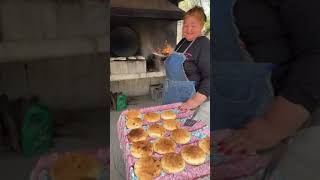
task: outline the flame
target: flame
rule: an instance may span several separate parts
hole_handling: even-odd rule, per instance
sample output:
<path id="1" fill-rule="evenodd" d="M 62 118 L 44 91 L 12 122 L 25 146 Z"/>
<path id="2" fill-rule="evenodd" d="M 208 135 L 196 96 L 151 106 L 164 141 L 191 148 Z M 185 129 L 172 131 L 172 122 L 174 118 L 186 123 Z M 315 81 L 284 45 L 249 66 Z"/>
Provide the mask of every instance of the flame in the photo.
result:
<path id="1" fill-rule="evenodd" d="M 162 54 L 162 55 L 166 56 L 170 55 L 173 51 L 174 50 L 171 44 L 170 45 L 166 39 L 165 42 L 163 46 L 161 47 L 163 48 L 157 48 L 156 51 L 158 54 Z"/>

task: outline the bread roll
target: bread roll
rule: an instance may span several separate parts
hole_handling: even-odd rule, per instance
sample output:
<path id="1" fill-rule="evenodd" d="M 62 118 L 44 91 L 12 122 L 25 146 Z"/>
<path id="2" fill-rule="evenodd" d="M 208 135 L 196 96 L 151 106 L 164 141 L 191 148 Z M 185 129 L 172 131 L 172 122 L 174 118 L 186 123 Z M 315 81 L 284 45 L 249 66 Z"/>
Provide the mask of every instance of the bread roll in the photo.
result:
<path id="1" fill-rule="evenodd" d="M 199 145 L 200 149 L 204 151 L 205 153 L 210 154 L 210 137 L 205 137 L 207 138 L 201 139 L 198 143 L 198 147 Z"/>
<path id="2" fill-rule="evenodd" d="M 144 120 L 146 120 L 148 122 L 156 122 L 160 120 L 160 114 L 153 112 L 148 112 L 150 113 L 146 113 L 144 116 Z"/>
<path id="3" fill-rule="evenodd" d="M 126 125 L 128 129 L 135 129 L 141 127 L 143 123 L 141 119 L 139 118 L 131 118 L 133 119 L 129 119 L 126 121 Z"/>
<path id="4" fill-rule="evenodd" d="M 151 180 L 159 176 L 160 176 L 161 170 L 161 164 L 160 160 L 156 159 L 155 157 L 149 156 L 148 157 L 144 157 L 138 160 L 134 166 L 134 170 L 136 175 L 139 179 L 140 180 Z"/>
<path id="5" fill-rule="evenodd" d="M 158 124 L 154 124 L 150 126 L 149 127 L 147 131 L 150 137 L 161 137 L 165 135 L 166 129 L 161 125 Z"/>
<path id="6" fill-rule="evenodd" d="M 147 156 L 151 156 L 153 152 L 153 148 L 152 143 L 146 140 L 142 141 L 135 142 L 133 143 L 130 149 L 131 151 L 132 156 L 136 158 L 139 158 Z"/>
<path id="7" fill-rule="evenodd" d="M 132 109 L 128 110 L 128 112 L 126 116 L 127 118 L 128 119 L 141 118 L 141 114 L 142 115 L 138 109 Z"/>
<path id="8" fill-rule="evenodd" d="M 99 177 L 102 173 L 103 169 L 103 165 L 97 160 L 87 155 L 79 153 L 70 153 L 72 154 L 67 154 L 63 155 L 60 157 L 54 162 L 49 170 L 49 175 L 52 180 L 69 180 L 90 179 L 98 179 Z"/>
<path id="9" fill-rule="evenodd" d="M 170 138 L 167 138 L 163 137 L 161 138 L 160 138 L 154 142 L 153 147 L 154 151 L 160 154 L 164 154 L 174 152 L 176 151 L 176 145 L 174 141 Z"/>
<path id="10" fill-rule="evenodd" d="M 145 140 L 147 139 L 148 135 L 143 128 L 136 128 L 138 129 L 133 129 L 129 132 L 127 136 L 130 143 L 131 142 L 135 142 Z"/>
<path id="11" fill-rule="evenodd" d="M 181 154 L 183 158 L 188 164 L 193 165 L 200 165 L 204 163 L 206 159 L 206 155 L 198 146 L 194 145 L 187 145 L 181 148 Z"/>
<path id="12" fill-rule="evenodd" d="M 165 111 L 161 113 L 161 119 L 166 120 L 172 119 L 176 119 L 176 114 L 174 112 L 170 111 Z"/>
<path id="13" fill-rule="evenodd" d="M 164 155 L 163 156 L 161 160 L 161 165 L 164 172 L 169 173 L 177 173 L 183 171 L 185 167 L 185 162 L 180 153 L 168 153 Z"/>
<path id="14" fill-rule="evenodd" d="M 189 142 L 191 138 L 191 133 L 184 129 L 178 128 L 180 129 L 177 129 L 173 130 L 171 136 L 174 141 L 179 144 L 185 144 Z"/>
<path id="15" fill-rule="evenodd" d="M 179 123 L 176 119 L 170 119 L 168 120 L 164 120 L 163 123 L 163 127 L 167 130 L 171 131 L 175 129 L 179 128 L 180 124 Z"/>

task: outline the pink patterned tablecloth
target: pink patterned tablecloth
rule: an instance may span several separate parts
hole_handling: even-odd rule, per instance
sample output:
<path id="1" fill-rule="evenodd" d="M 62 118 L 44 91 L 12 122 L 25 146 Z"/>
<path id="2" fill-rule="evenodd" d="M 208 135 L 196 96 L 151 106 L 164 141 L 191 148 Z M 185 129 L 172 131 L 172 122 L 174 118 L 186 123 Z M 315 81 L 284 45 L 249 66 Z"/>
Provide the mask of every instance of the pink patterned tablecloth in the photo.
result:
<path id="1" fill-rule="evenodd" d="M 230 135 L 231 130 L 220 130 L 212 133 L 213 140 L 214 154 L 213 153 L 215 163 L 213 169 L 213 176 L 215 180 L 221 180 L 244 179 L 260 179 L 264 171 L 263 170 L 267 167 L 271 160 L 270 156 L 256 155 L 226 155 L 216 152 L 217 147 L 217 143 L 225 138 Z"/>
<path id="2" fill-rule="evenodd" d="M 184 120 L 189 117 L 194 113 L 192 112 L 181 113 L 177 111 L 177 107 L 179 107 L 182 103 L 174 103 L 176 104 L 171 104 L 159 106 L 149 107 L 140 109 L 140 113 L 144 114 L 148 112 L 161 112 L 167 110 L 174 110 L 177 114 L 177 119 L 181 122 L 180 124 L 182 128 L 186 129 L 191 132 L 193 136 L 189 144 L 195 144 L 202 138 L 206 136 L 210 136 L 210 130 L 208 126 L 202 121 L 197 122 L 196 124 L 191 127 L 183 126 Z M 127 114 L 128 110 L 122 112 L 119 118 L 117 125 L 117 129 L 120 146 L 123 152 L 123 158 L 126 163 L 126 168 L 127 180 L 135 180 L 138 178 L 134 176 L 133 167 L 137 159 L 132 156 L 130 152 L 130 144 L 127 138 L 127 135 L 129 131 L 126 127 L 125 121 L 126 121 L 125 115 Z M 204 164 L 199 166 L 195 166 L 187 165 L 184 171 L 179 173 L 171 174 L 166 174 L 162 172 L 161 176 L 155 179 L 158 180 L 188 180 L 197 179 L 201 177 L 210 176 L 210 158 L 208 155 L 207 160 Z M 154 153 L 153 156 L 161 158 L 161 154 Z M 177 152 L 180 152 L 181 146 L 177 144 Z M 153 123 L 143 122 L 144 126 L 147 126 Z M 166 136 L 170 136 L 170 133 L 167 133 Z M 161 119 L 157 124 L 162 122 Z"/>

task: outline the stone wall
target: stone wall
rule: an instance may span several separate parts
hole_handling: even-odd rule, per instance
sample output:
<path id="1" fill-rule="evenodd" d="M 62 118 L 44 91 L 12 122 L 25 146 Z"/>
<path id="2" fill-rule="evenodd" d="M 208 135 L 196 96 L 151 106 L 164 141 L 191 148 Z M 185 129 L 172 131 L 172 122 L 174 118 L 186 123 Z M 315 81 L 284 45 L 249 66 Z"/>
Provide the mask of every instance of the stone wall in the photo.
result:
<path id="1" fill-rule="evenodd" d="M 0 5 L 0 78 L 1 82 L 0 89 L 2 93 L 7 93 L 11 99 L 28 95 L 36 95 L 52 108 L 88 108 L 104 106 L 107 104 L 107 94 L 109 87 L 106 74 L 109 74 L 109 64 L 105 60 L 109 53 L 109 44 L 108 40 L 109 32 L 109 21 L 108 2 L 99 0 L 69 0 L 65 1 L 55 0 L 21 0 L 9 1 L 1 0 Z"/>

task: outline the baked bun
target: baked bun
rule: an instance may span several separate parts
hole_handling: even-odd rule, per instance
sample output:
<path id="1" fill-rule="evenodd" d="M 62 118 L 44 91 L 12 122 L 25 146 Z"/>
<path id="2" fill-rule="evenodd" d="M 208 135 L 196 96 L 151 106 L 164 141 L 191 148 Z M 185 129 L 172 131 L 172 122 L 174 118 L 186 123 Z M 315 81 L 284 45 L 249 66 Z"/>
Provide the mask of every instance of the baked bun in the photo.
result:
<path id="1" fill-rule="evenodd" d="M 176 145 L 174 141 L 172 139 L 163 137 L 164 138 L 159 138 L 153 145 L 153 147 L 154 151 L 160 154 L 164 154 L 174 152 L 176 151 Z"/>
<path id="2" fill-rule="evenodd" d="M 142 115 L 138 109 L 130 109 L 129 111 L 128 109 L 127 116 L 126 114 L 127 119 L 140 118 L 141 118 L 141 114 Z"/>
<path id="3" fill-rule="evenodd" d="M 189 142 L 191 138 L 191 133 L 184 129 L 180 128 L 178 129 L 176 129 L 172 131 L 171 136 L 174 141 L 179 144 L 185 144 Z"/>
<path id="4" fill-rule="evenodd" d="M 152 142 L 151 144 L 149 141 L 145 140 L 144 141 L 140 141 L 136 142 L 133 143 L 130 149 L 131 151 L 132 156 L 136 158 L 141 158 L 147 156 L 151 156 L 153 152 Z"/>
<path id="5" fill-rule="evenodd" d="M 155 157 L 149 156 L 148 157 L 144 157 L 140 159 L 135 163 L 134 168 L 135 173 L 139 180 L 151 180 L 159 176 L 160 176 L 161 170 L 161 164 L 160 160 L 156 159 Z"/>
<path id="6" fill-rule="evenodd" d="M 126 125 L 128 129 L 134 129 L 138 128 L 142 126 L 143 122 L 140 118 L 133 118 L 131 119 L 131 118 L 126 121 Z"/>
<path id="7" fill-rule="evenodd" d="M 127 136 L 128 136 L 128 140 L 131 142 L 134 142 L 146 140 L 148 136 L 147 132 L 144 132 L 146 131 L 142 128 L 136 128 L 138 129 L 133 129 L 129 132 Z"/>
<path id="8" fill-rule="evenodd" d="M 171 131 L 175 129 L 179 128 L 180 124 L 179 123 L 176 119 L 170 119 L 168 120 L 164 120 L 163 123 L 163 127 L 167 130 Z"/>
<path id="9" fill-rule="evenodd" d="M 49 170 L 50 179 L 55 180 L 69 180 L 90 179 L 98 179 L 101 174 L 103 170 L 103 165 L 97 160 L 87 155 L 78 153 L 70 153 L 72 154 L 67 154 L 63 155 L 56 160 L 53 164 Z"/>
<path id="10" fill-rule="evenodd" d="M 211 138 L 207 137 L 203 139 L 201 139 L 198 143 L 198 147 L 199 145 L 200 149 L 204 151 L 205 153 L 210 154 L 210 139 Z"/>
<path id="11" fill-rule="evenodd" d="M 204 163 L 206 159 L 206 155 L 205 152 L 201 150 L 198 146 L 194 145 L 188 145 L 181 148 L 181 154 L 183 158 L 188 164 L 193 165 L 200 165 Z"/>
<path id="12" fill-rule="evenodd" d="M 176 114 L 174 112 L 170 111 L 165 111 L 161 113 L 161 119 L 166 120 L 172 119 L 176 119 Z"/>
<path id="13" fill-rule="evenodd" d="M 164 172 L 169 173 L 177 173 L 183 171 L 185 167 L 185 162 L 180 153 L 168 153 L 164 155 L 163 156 L 161 160 L 161 165 Z"/>
<path id="14" fill-rule="evenodd" d="M 150 125 L 147 131 L 150 137 L 161 137 L 165 135 L 166 130 L 162 125 L 156 124 L 152 124 L 154 125 Z"/>
<path id="15" fill-rule="evenodd" d="M 144 120 L 146 120 L 148 122 L 156 122 L 160 120 L 160 114 L 153 112 L 148 112 L 150 113 L 146 113 L 144 116 Z"/>

